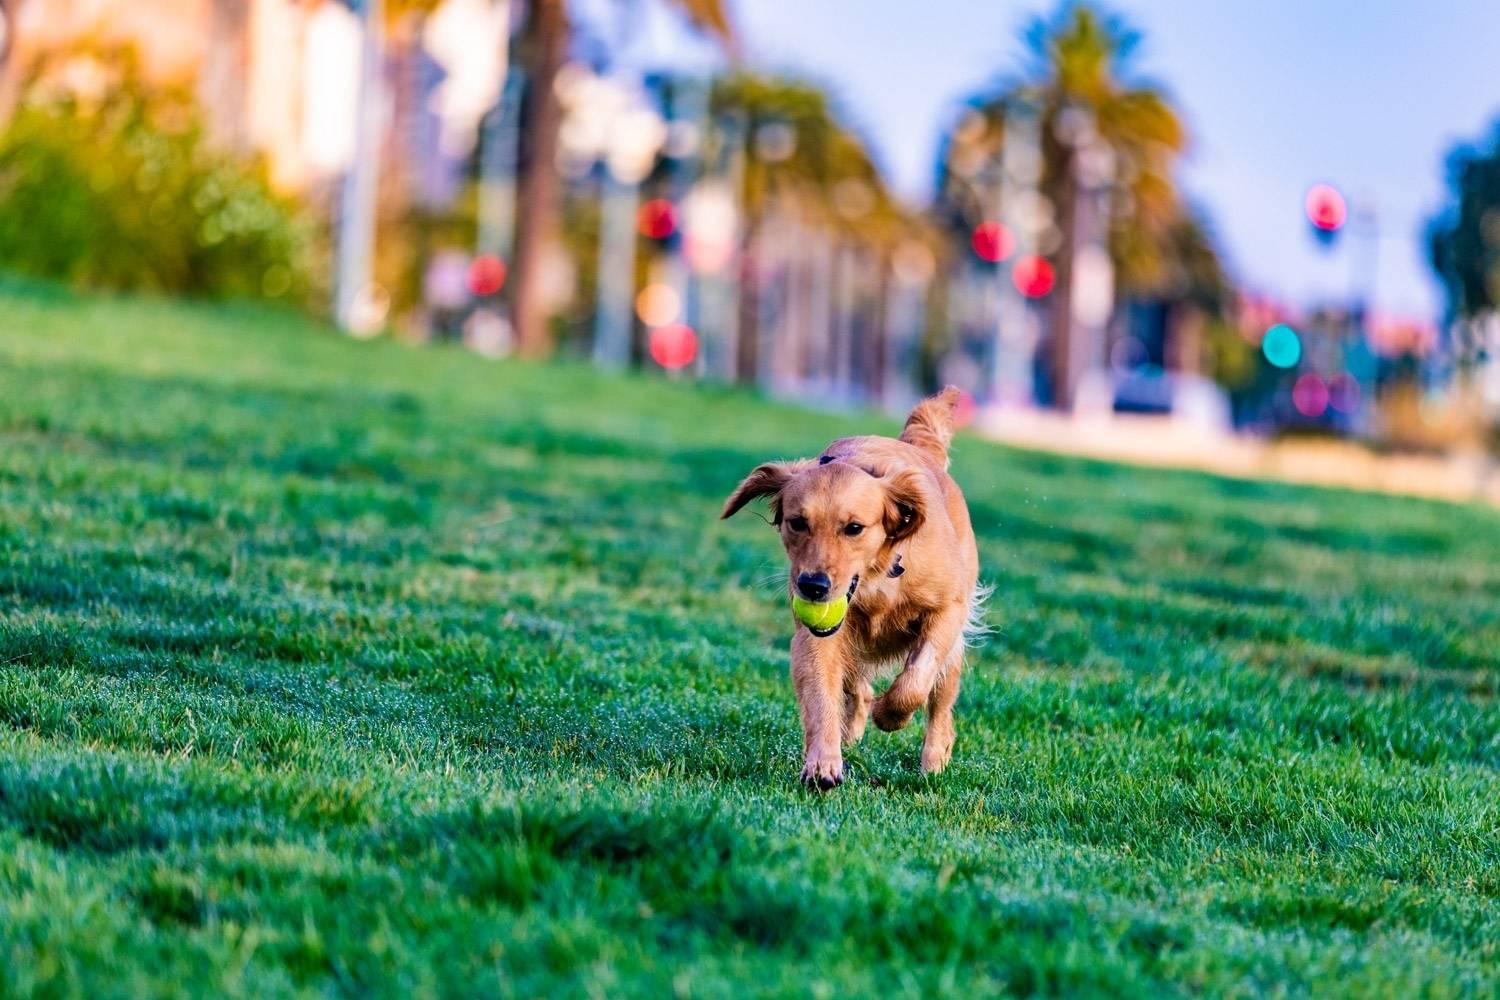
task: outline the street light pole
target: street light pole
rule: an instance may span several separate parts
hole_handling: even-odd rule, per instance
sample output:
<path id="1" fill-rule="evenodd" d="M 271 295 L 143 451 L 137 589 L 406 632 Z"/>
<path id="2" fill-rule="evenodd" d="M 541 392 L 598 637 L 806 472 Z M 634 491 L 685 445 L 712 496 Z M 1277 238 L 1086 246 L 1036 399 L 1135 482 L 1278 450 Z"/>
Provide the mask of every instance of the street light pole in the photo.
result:
<path id="1" fill-rule="evenodd" d="M 1006 104 L 1004 138 L 1000 168 L 999 201 L 997 216 L 1013 239 L 1013 251 L 996 269 L 997 288 L 1000 299 L 991 360 L 990 397 L 992 404 L 1008 407 L 1028 406 L 1032 401 L 1032 370 L 1035 342 L 1028 305 L 1013 280 L 1014 261 L 1034 253 L 1033 220 L 1023 217 L 1022 206 L 1034 201 L 1042 167 L 1039 115 L 1032 102 L 1019 97 Z"/>
<path id="2" fill-rule="evenodd" d="M 600 235 L 593 356 L 596 364 L 608 368 L 625 368 L 631 361 L 632 299 L 635 277 L 636 247 L 636 218 L 639 199 L 635 178 L 624 178 L 606 166 L 602 180 Z"/>
<path id="3" fill-rule="evenodd" d="M 491 255 L 509 264 L 514 240 L 515 200 L 520 128 L 520 106 L 524 91 L 524 72 L 517 67 L 511 67 L 507 72 L 499 103 L 481 126 L 480 138 L 478 208 L 476 248 L 479 254 Z"/>
<path id="4" fill-rule="evenodd" d="M 1113 300 L 1113 272 L 1108 252 L 1109 190 L 1114 169 L 1112 152 L 1098 136 L 1093 115 L 1082 107 L 1068 107 L 1059 115 L 1056 131 L 1065 148 L 1065 192 L 1061 207 L 1064 245 L 1059 264 L 1052 328 L 1055 406 L 1066 412 L 1074 412 L 1080 401 L 1080 389 L 1103 370 L 1105 330 Z"/>
<path id="5" fill-rule="evenodd" d="M 651 174 L 666 134 L 665 124 L 655 109 L 639 99 L 632 87 L 617 79 L 586 87 L 578 105 L 570 106 L 568 114 L 599 117 L 603 122 L 604 145 L 587 150 L 588 154 L 603 161 L 598 275 L 593 353 L 595 362 L 603 367 L 625 367 L 632 359 L 637 232 L 640 184 Z"/>
<path id="6" fill-rule="evenodd" d="M 1372 353 L 1369 334 L 1378 278 L 1378 262 L 1380 231 L 1378 211 L 1373 201 L 1366 201 L 1351 212 L 1351 227 L 1362 237 L 1363 253 L 1351 248 L 1351 318 L 1357 318 L 1358 327 L 1353 331 L 1362 347 L 1361 362 L 1357 371 L 1349 371 L 1359 389 L 1360 408 L 1355 422 L 1357 431 L 1368 434 L 1371 429 L 1371 405 L 1374 400 L 1375 378 L 1374 364 L 1368 363 Z"/>
<path id="7" fill-rule="evenodd" d="M 382 57 L 382 0 L 350 0 L 360 18 L 362 42 L 357 102 L 354 157 L 343 180 L 336 243 L 335 320 L 344 331 L 360 335 L 369 334 L 378 319 L 372 316 L 369 307 L 373 257 L 380 146 L 380 115 L 378 106 Z"/>
<path id="8" fill-rule="evenodd" d="M 685 207 L 691 190 L 703 172 L 703 148 L 711 85 L 697 78 L 679 77 L 671 80 L 663 89 L 663 104 L 668 113 L 665 152 L 669 160 L 667 197 L 678 210 L 679 219 L 685 222 L 687 218 Z M 698 335 L 702 333 L 699 317 L 701 288 L 686 258 L 686 243 L 680 222 L 677 237 L 668 250 L 664 264 L 664 280 L 680 297 L 683 322 Z M 704 352 L 698 351 L 693 363 L 693 372 L 701 375 L 704 370 Z"/>

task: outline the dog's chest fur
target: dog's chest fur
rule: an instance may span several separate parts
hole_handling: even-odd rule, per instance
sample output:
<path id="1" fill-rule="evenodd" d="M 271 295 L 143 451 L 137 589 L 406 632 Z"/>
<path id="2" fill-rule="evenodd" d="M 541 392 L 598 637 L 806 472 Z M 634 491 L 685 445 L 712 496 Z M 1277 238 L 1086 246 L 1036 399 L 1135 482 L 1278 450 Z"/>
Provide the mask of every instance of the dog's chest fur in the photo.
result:
<path id="1" fill-rule="evenodd" d="M 914 604 L 903 590 L 901 576 L 889 576 L 888 572 L 868 582 L 861 579 L 850 614 L 849 624 L 853 626 L 854 635 L 863 651 L 872 658 L 885 659 L 901 655 L 919 639 L 927 610 Z"/>

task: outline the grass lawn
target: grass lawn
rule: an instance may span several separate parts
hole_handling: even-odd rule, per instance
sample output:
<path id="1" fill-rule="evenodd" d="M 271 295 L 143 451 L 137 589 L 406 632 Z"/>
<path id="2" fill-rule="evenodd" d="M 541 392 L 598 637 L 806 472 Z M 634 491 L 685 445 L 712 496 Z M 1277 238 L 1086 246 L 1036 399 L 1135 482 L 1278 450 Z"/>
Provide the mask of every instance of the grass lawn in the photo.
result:
<path id="1" fill-rule="evenodd" d="M 486 363 L 452 350 L 355 343 L 278 313 L 78 297 L 30 285 L 0 286 L 0 995 L 283 994 L 570 996 L 1123 995 L 1493 996 L 1500 987 L 1500 518 L 1493 510 L 1122 467 L 1018 452 L 961 437 L 954 470 L 970 496 L 996 632 L 966 672 L 954 765 L 935 781 L 916 774 L 920 724 L 892 737 L 873 730 L 849 755 L 850 781 L 823 798 L 798 788 L 800 737 L 787 672 L 789 624 L 775 533 L 753 517 L 715 521 L 721 499 L 758 460 L 811 454 L 834 435 L 895 426 L 887 419 L 815 416 L 732 392 L 555 366 Z"/>

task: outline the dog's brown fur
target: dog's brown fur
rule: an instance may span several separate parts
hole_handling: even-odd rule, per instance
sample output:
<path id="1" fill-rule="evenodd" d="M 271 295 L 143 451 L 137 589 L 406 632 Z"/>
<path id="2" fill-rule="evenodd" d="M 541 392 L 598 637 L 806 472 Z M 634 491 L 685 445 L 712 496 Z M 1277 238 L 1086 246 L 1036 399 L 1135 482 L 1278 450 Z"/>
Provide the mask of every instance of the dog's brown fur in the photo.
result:
<path id="1" fill-rule="evenodd" d="M 795 595 L 799 575 L 823 573 L 831 580 L 830 597 L 845 593 L 857 574 L 858 580 L 845 621 L 835 633 L 822 639 L 799 625 L 791 643 L 792 677 L 805 731 L 803 782 L 825 790 L 843 780 L 841 745 L 859 741 L 870 716 L 883 731 L 901 730 L 924 704 L 929 712 L 920 763 L 924 773 L 940 773 L 950 760 L 954 740 L 953 705 L 957 697 L 967 628 L 979 612 L 978 555 L 966 502 L 946 468 L 958 390 L 950 387 L 914 407 L 898 440 L 872 435 L 834 440 L 818 458 L 764 464 L 755 469 L 727 499 L 721 517 L 728 518 L 756 497 L 768 497 L 790 561 L 789 587 Z M 903 657 L 904 666 L 883 695 L 874 700 L 871 681 L 881 665 Z M 856 536 L 845 533 L 851 523 L 863 526 Z"/>

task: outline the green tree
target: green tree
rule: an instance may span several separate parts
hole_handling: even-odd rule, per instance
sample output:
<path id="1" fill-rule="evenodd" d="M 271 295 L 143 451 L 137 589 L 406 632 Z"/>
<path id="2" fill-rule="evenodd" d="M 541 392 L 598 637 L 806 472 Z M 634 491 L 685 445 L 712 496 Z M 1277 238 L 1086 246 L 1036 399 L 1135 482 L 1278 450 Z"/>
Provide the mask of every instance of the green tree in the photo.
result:
<path id="1" fill-rule="evenodd" d="M 1500 307 L 1500 122 L 1496 123 L 1488 142 L 1457 146 L 1447 159 L 1447 174 L 1452 203 L 1429 224 L 1430 261 L 1445 289 L 1449 314 L 1454 318 L 1468 317 Z"/>

